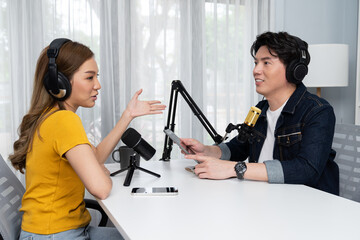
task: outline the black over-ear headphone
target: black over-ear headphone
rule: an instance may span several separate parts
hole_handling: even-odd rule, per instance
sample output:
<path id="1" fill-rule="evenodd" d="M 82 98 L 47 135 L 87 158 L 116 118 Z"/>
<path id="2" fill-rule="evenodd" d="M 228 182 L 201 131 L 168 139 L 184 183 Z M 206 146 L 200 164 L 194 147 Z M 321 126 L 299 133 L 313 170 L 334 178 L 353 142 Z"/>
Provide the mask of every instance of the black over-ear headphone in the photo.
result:
<path id="1" fill-rule="evenodd" d="M 300 83 L 308 73 L 308 66 L 307 50 L 305 44 L 302 40 L 297 37 L 293 36 L 295 38 L 300 51 L 300 58 L 298 59 L 293 60 L 287 65 L 286 70 L 286 77 L 288 81 L 288 82 L 296 84 L 296 85 Z"/>
<path id="2" fill-rule="evenodd" d="M 45 74 L 43 82 L 46 90 L 52 97 L 59 101 L 63 101 L 70 96 L 71 90 L 71 85 L 69 80 L 62 72 L 58 72 L 56 61 L 59 51 L 62 45 L 71 40 L 63 38 L 59 38 L 52 41 L 47 51 L 47 55 L 49 59 L 48 72 Z"/>

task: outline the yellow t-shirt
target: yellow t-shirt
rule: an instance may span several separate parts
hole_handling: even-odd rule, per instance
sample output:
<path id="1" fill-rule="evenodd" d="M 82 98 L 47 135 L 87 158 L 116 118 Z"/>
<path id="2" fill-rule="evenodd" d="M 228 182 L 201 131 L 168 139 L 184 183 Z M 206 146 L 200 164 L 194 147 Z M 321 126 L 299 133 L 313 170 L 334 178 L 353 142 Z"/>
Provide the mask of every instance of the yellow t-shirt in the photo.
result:
<path id="1" fill-rule="evenodd" d="M 50 234 L 86 226 L 90 222 L 91 218 L 89 213 L 86 209 L 83 201 L 85 188 L 82 182 L 71 166 L 67 159 L 62 156 L 72 148 L 80 144 L 90 144 L 80 119 L 75 113 L 66 110 L 62 110 L 54 113 L 45 119 L 39 128 L 40 132 L 40 139 L 36 130 L 34 137 L 32 150 L 27 154 L 26 163 L 26 191 L 22 200 L 22 206 L 20 210 L 24 212 L 22 220 L 22 230 L 38 234 Z"/>

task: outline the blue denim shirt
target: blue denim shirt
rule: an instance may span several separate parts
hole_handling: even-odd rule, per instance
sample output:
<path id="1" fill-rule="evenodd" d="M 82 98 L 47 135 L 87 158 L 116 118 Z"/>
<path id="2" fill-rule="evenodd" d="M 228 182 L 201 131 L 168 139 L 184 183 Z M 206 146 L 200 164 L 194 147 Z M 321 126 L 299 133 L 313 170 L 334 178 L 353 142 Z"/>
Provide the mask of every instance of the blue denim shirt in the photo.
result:
<path id="1" fill-rule="evenodd" d="M 334 161 L 336 153 L 331 147 L 334 133 L 335 121 L 335 115 L 332 107 L 327 101 L 308 92 L 304 84 L 300 83 L 297 88 L 289 99 L 282 111 L 277 122 L 275 130 L 275 142 L 274 146 L 273 159 L 264 162 L 267 170 L 269 182 L 276 183 L 304 184 L 308 186 L 338 195 L 339 193 L 339 170 L 337 165 Z M 267 125 L 266 112 L 269 106 L 267 101 L 265 100 L 258 103 L 257 105 L 262 111 L 256 124 L 253 130 L 252 136 L 248 142 L 241 144 L 236 137 L 230 141 L 219 145 L 222 151 L 222 155 L 221 159 L 229 159 L 233 161 L 243 161 L 249 158 L 249 162 L 258 162 L 259 157 L 267 132 Z"/>

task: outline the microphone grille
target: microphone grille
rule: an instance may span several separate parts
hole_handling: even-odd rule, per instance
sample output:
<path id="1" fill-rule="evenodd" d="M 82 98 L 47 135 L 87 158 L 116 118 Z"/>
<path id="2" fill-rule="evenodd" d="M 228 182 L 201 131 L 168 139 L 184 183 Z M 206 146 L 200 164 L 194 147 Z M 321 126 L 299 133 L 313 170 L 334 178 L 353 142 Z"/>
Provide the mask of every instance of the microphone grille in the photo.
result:
<path id="1" fill-rule="evenodd" d="M 255 127 L 253 126 L 255 125 L 258 118 L 261 112 L 261 110 L 259 108 L 252 106 L 244 122 L 247 125 L 251 127 Z"/>
<path id="2" fill-rule="evenodd" d="M 135 147 L 137 143 L 141 140 L 141 135 L 136 130 L 132 128 L 128 128 L 123 134 L 121 138 L 121 139 L 127 146 L 131 148 Z"/>

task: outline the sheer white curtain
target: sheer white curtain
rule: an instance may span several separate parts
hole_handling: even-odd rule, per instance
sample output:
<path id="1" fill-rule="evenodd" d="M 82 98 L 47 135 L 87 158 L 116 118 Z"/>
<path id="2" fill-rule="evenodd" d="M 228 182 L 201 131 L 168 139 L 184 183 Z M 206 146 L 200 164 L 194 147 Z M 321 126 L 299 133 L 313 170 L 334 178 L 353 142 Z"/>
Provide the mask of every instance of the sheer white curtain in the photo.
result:
<path id="1" fill-rule="evenodd" d="M 101 15 L 104 23 L 101 36 L 102 44 L 101 60 L 102 70 L 106 66 L 109 82 L 104 83 L 107 99 L 106 106 L 102 105 L 102 116 L 109 116 L 107 120 L 102 117 L 103 133 L 108 132 L 119 117 L 131 95 L 139 88 L 144 88 L 142 99 L 159 99 L 168 105 L 172 80 L 180 79 L 187 90 L 213 126 L 220 135 L 224 134 L 228 122 L 239 123 L 243 121 L 251 105 L 255 104 L 260 99 L 255 91 L 252 76 L 253 60 L 250 54 L 250 47 L 257 34 L 271 28 L 270 10 L 272 5 L 269 0 L 262 1 L 246 0 L 157 0 L 127 0 L 118 2 L 106 2 L 101 5 Z M 176 118 L 175 132 L 182 137 L 192 137 L 210 145 L 214 142 L 179 94 Z M 164 135 L 162 131 L 167 121 L 167 110 L 163 116 L 149 116 L 137 119 L 132 124 L 157 150 L 156 160 L 160 158 L 163 150 Z M 178 150 L 175 146 L 172 152 L 172 159 L 181 157 Z"/>
<path id="2" fill-rule="evenodd" d="M 0 69 L 2 73 L 0 80 L 0 153 L 6 158 L 12 151 L 12 145 L 17 137 L 17 130 L 23 115 L 28 111 L 36 62 L 41 50 L 57 37 L 67 37 L 86 44 L 93 50 L 100 69 L 100 79 L 102 87 L 97 105 L 91 109 L 81 109 L 78 113 L 81 117 L 91 142 L 97 144 L 111 129 L 119 118 L 129 100 L 136 90 L 143 88 L 141 99 L 158 99 L 168 105 L 172 80 L 180 79 L 185 87 L 219 134 L 223 135 L 228 122 L 239 123 L 243 121 L 250 107 L 258 101 L 259 97 L 255 92 L 252 76 L 253 61 L 249 51 L 251 44 L 258 33 L 271 29 L 271 0 L 120 0 L 60 0 L 0 0 Z M 183 99 L 179 95 L 177 110 L 175 131 L 182 137 L 193 137 L 208 144 L 214 143 Z M 136 119 L 132 124 L 157 151 L 156 160 L 162 155 L 164 136 L 162 131 L 166 123 L 167 111 L 163 115 L 147 116 Z M 174 147 L 171 158 L 180 158 L 179 150 Z"/>
<path id="3" fill-rule="evenodd" d="M 0 0 L 0 70 L 3 74 L 0 78 L 0 154 L 6 159 L 13 150 L 12 147 L 14 142 L 18 137 L 17 131 L 22 118 L 28 111 L 31 98 L 34 74 L 37 60 L 42 49 L 50 43 L 54 38 L 61 37 L 66 37 L 83 43 L 89 46 L 94 52 L 97 58 L 99 55 L 100 43 L 100 20 L 96 11 L 99 7 L 100 0 L 88 0 L 46 1 L 36 0 L 32 1 L 12 0 Z M 94 136 L 100 136 L 100 133 L 96 134 L 96 124 L 100 124 L 100 105 L 92 109 L 81 109 L 78 113 L 81 117 L 86 129 L 89 134 L 89 139 L 96 143 L 97 139 Z M 19 173 L 20 178 L 24 177 Z"/>

